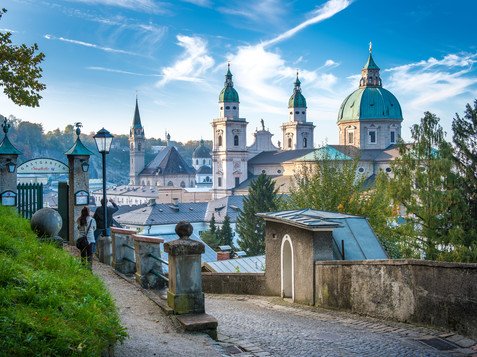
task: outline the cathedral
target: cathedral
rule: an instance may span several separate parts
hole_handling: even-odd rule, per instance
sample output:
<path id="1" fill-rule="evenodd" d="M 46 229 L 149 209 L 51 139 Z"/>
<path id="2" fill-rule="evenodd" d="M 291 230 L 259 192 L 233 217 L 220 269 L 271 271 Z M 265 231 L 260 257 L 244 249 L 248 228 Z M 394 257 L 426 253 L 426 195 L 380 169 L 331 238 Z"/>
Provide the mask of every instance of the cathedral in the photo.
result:
<path id="1" fill-rule="evenodd" d="M 213 140 L 212 153 L 204 144 L 203 140 L 194 152 L 191 165 L 187 164 L 173 146 L 168 145 L 162 148 L 152 162 L 146 165 L 144 161 L 144 129 L 141 123 L 137 101 L 130 136 L 130 185 L 136 185 L 211 188 L 214 199 L 237 194 L 246 194 L 251 179 L 263 173 L 275 178 L 290 178 L 304 165 L 325 156 L 338 160 L 349 160 L 358 159 L 358 173 L 364 176 L 372 182 L 379 170 L 391 174 L 390 162 L 399 154 L 396 144 L 401 134 L 402 112 L 399 102 L 393 94 L 382 87 L 379 68 L 373 59 L 371 45 L 368 59 L 361 71 L 361 76 L 358 88 L 345 98 L 339 109 L 337 122 L 340 144 L 314 148 L 314 123 L 307 120 L 307 103 L 302 91 L 298 72 L 288 104 L 287 121 L 281 125 L 282 135 L 277 147 L 272 142 L 272 134 L 266 129 L 262 119 L 261 128 L 253 133 L 254 141 L 251 145 L 247 145 L 247 119 L 240 117 L 240 105 L 239 94 L 234 87 L 233 78 L 229 64 L 226 72 L 224 86 L 219 95 L 219 117 L 212 120 Z"/>

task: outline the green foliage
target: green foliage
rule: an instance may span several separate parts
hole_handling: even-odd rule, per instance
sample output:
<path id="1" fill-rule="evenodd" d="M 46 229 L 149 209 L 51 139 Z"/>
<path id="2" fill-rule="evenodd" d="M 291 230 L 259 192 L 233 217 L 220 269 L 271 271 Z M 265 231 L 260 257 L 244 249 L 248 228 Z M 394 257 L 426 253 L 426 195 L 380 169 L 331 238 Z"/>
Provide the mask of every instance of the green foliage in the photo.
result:
<path id="1" fill-rule="evenodd" d="M 4 89 L 4 93 L 16 104 L 22 106 L 37 107 L 41 98 L 39 92 L 45 89 L 45 85 L 38 81 L 42 76 L 42 70 L 39 66 L 44 58 L 44 54 L 38 52 L 38 47 L 36 43 L 29 47 L 24 44 L 18 45 L 13 44 L 11 38 L 12 34 L 9 32 L 0 33 L 0 84 Z M 6 13 L 6 9 L 0 10 L 0 18 Z"/>
<path id="2" fill-rule="evenodd" d="M 400 143 L 400 157 L 393 162 L 393 169 L 395 177 L 392 183 L 393 198 L 405 208 L 407 224 L 411 226 L 409 240 L 404 236 L 402 242 L 407 241 L 409 250 L 417 255 L 420 250 L 424 253 L 426 259 L 435 260 L 439 259 L 448 260 L 448 252 L 453 251 L 460 236 L 465 234 L 461 223 L 463 210 L 465 210 L 464 203 L 459 187 L 458 178 L 454 169 L 452 154 L 452 147 L 444 139 L 445 134 L 439 123 L 439 118 L 429 112 L 425 112 L 420 124 L 415 125 L 411 128 L 412 144 Z"/>
<path id="3" fill-rule="evenodd" d="M 209 230 L 202 232 L 201 237 L 202 240 L 213 249 L 216 250 L 218 250 L 218 246 L 221 245 L 220 239 L 217 235 L 216 233 L 213 233 Z"/>
<path id="4" fill-rule="evenodd" d="M 264 236 L 265 222 L 262 218 L 257 217 L 255 213 L 262 213 L 276 211 L 279 205 L 279 201 L 274 181 L 263 173 L 251 183 L 248 196 L 245 197 L 243 203 L 243 210 L 241 210 L 237 219 L 237 231 L 240 235 L 239 244 L 240 248 L 246 252 L 250 256 L 264 254 L 265 250 Z"/>
<path id="5" fill-rule="evenodd" d="M 228 215 L 226 215 L 223 222 L 222 226 L 218 232 L 217 233 L 218 237 L 220 241 L 220 245 L 228 245 L 233 248 L 234 248 L 233 241 L 232 229 L 230 223 L 230 219 Z"/>
<path id="6" fill-rule="evenodd" d="M 0 206 L 0 309 L 0 346 L 1 354 L 14 356 L 62 356 L 71 355 L 98 356 L 104 348 L 124 339 L 126 335 L 113 302 L 102 282 L 80 263 L 78 259 L 72 257 L 66 252 L 51 245 L 39 242 L 30 228 L 28 221 L 17 216 L 12 209 Z"/>
<path id="7" fill-rule="evenodd" d="M 458 243 L 453 255 L 457 255 L 456 259 L 463 261 L 468 261 L 477 262 L 477 159 L 477 99 L 475 99 L 473 107 L 467 103 L 463 118 L 457 114 L 453 121 L 452 127 L 453 131 L 454 155 L 453 155 L 457 170 L 459 183 L 459 187 L 464 198 L 465 206 L 462 216 L 463 221 L 462 226 L 465 233 L 461 235 Z"/>
<path id="8" fill-rule="evenodd" d="M 371 226 L 390 257 L 395 258 L 401 257 L 396 229 L 391 226 L 398 213 L 392 203 L 389 186 L 389 180 L 384 172 L 379 172 L 376 176 L 373 188 L 367 188 L 365 177 L 356 173 L 359 160 L 335 160 L 325 155 L 311 165 L 305 166 L 295 175 L 295 179 L 291 189 L 289 198 L 283 205 L 283 209 L 303 209 L 308 208 L 312 209 L 345 213 L 368 217 Z"/>

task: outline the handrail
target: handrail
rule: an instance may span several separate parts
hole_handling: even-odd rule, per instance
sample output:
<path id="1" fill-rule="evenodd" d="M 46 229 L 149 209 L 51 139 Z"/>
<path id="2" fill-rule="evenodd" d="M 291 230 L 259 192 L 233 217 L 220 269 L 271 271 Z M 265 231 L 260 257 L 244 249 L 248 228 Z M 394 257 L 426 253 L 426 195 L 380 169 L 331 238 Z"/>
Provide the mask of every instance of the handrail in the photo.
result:
<path id="1" fill-rule="evenodd" d="M 161 262 L 162 263 L 168 265 L 168 261 L 165 260 L 151 253 L 149 253 L 149 256 L 154 259 Z"/>
<path id="2" fill-rule="evenodd" d="M 132 250 L 135 250 L 134 246 L 132 246 L 126 243 L 123 243 L 122 246 L 126 247 Z"/>
<path id="3" fill-rule="evenodd" d="M 169 282 L 169 279 L 165 276 L 156 272 L 153 270 L 152 270 L 149 272 L 163 279 L 167 282 Z"/>

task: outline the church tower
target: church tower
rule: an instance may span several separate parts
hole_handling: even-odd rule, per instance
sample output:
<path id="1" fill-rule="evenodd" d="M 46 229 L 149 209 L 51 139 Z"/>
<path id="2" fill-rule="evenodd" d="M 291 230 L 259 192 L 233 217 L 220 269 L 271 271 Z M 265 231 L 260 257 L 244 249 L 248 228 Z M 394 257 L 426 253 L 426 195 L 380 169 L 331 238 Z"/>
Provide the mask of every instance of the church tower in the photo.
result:
<path id="1" fill-rule="evenodd" d="M 245 119 L 239 117 L 239 97 L 237 92 L 233 86 L 232 75 L 229 63 L 225 79 L 225 84 L 219 96 L 219 118 L 213 119 L 212 123 L 213 133 L 213 140 L 212 163 L 214 197 L 218 198 L 231 195 L 234 188 L 247 179 L 247 154 L 246 135 L 247 123 Z"/>
<path id="2" fill-rule="evenodd" d="M 315 127 L 312 122 L 306 122 L 306 116 L 307 106 L 305 98 L 301 92 L 301 83 L 298 77 L 298 72 L 294 87 L 293 93 L 289 100 L 288 106 L 289 112 L 288 118 L 289 118 L 288 122 L 282 124 L 283 140 L 283 150 L 308 149 L 313 148 L 314 137 L 314 129 Z"/>
<path id="3" fill-rule="evenodd" d="M 132 127 L 131 127 L 129 136 L 130 152 L 130 185 L 140 185 L 139 175 L 145 166 L 145 142 L 144 129 L 141 123 L 138 105 L 138 101 L 136 96 L 136 103 Z"/>
<path id="4" fill-rule="evenodd" d="M 375 62 L 372 55 L 372 44 L 370 43 L 368 60 L 362 69 L 359 87 L 344 100 L 340 108 L 338 115 L 339 139 L 339 145 L 355 146 L 360 149 L 384 149 L 397 143 L 401 133 L 401 124 L 403 120 L 401 107 L 396 97 L 390 92 L 382 87 L 382 81 L 380 77 L 380 69 Z"/>

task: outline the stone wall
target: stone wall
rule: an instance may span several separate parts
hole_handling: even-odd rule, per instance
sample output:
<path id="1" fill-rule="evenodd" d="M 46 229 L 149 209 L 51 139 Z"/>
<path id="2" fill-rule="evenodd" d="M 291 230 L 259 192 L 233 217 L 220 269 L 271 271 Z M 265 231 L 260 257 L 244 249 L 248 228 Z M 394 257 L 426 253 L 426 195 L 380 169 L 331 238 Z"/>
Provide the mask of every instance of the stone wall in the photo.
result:
<path id="1" fill-rule="evenodd" d="M 202 284 L 204 293 L 227 294 L 236 294 L 259 295 L 266 295 L 265 282 L 265 274 L 261 273 L 216 273 L 202 272 Z"/>
<path id="2" fill-rule="evenodd" d="M 423 323 L 450 329 L 473 338 L 477 338 L 477 264 L 463 264 L 414 260 L 376 260 L 374 261 L 335 261 L 315 262 L 315 305 L 320 307 L 350 310 L 355 313 L 406 322 Z"/>

